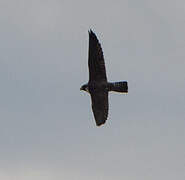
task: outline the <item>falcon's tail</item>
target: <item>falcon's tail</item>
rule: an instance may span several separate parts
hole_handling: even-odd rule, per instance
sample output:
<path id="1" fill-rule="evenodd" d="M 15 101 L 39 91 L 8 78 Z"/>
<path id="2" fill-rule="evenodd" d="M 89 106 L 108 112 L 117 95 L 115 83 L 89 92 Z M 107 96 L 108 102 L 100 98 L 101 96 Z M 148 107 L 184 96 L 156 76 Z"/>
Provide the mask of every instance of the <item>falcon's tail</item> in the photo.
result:
<path id="1" fill-rule="evenodd" d="M 119 82 L 109 83 L 109 91 L 113 91 L 117 92 L 126 93 L 128 92 L 128 88 L 127 81 L 123 81 Z"/>

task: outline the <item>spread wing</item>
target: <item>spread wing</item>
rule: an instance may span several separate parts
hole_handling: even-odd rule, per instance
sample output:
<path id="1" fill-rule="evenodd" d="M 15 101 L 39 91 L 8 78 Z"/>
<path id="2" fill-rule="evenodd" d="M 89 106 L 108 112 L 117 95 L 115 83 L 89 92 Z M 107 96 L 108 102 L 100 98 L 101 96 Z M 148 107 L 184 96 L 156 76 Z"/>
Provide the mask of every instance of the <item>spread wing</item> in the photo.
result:
<path id="1" fill-rule="evenodd" d="M 99 126 L 105 123 L 107 119 L 108 115 L 108 92 L 106 91 L 102 91 L 100 92 L 96 91 L 92 93 L 91 94 L 92 108 L 94 116 L 96 123 L 97 126 Z"/>
<path id="2" fill-rule="evenodd" d="M 101 46 L 95 34 L 91 29 L 89 32 L 89 55 L 88 59 L 89 73 L 89 82 L 92 81 L 107 81 L 105 65 L 104 60 L 104 58 Z"/>

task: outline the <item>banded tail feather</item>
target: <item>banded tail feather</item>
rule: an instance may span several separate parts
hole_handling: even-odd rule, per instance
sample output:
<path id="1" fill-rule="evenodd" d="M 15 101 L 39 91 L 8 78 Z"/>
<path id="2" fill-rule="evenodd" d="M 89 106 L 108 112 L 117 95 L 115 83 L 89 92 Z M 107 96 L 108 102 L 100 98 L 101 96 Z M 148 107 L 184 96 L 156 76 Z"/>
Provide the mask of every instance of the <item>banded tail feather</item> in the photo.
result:
<path id="1" fill-rule="evenodd" d="M 109 91 L 113 91 L 117 92 L 126 93 L 128 92 L 128 88 L 127 81 L 122 81 L 118 82 L 108 83 Z"/>

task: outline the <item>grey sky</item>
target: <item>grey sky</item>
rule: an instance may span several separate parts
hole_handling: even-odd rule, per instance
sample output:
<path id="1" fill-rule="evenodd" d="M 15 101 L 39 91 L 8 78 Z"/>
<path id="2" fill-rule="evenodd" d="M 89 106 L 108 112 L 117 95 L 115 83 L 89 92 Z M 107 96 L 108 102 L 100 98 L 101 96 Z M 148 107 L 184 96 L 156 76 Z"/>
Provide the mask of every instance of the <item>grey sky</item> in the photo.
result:
<path id="1" fill-rule="evenodd" d="M 185 34 L 185 1 L 181 0 L 133 0 L 115 1 L 97 0 L 91 1 L 80 0 L 76 1 L 68 0 L 34 0 L 30 1 L 20 0 L 0 0 L 0 86 L 0 179 L 7 180 L 56 180 L 60 179 L 77 180 L 153 180 L 176 179 L 185 180 L 185 95 Z M 97 35 L 103 48 L 108 77 L 110 81 L 119 80 L 127 80 L 129 87 L 128 95 L 110 93 L 110 108 L 108 121 L 104 126 L 97 128 L 92 114 L 89 95 L 80 91 L 80 86 L 88 80 L 87 56 L 88 52 L 88 33 L 89 28 L 93 29 Z"/>

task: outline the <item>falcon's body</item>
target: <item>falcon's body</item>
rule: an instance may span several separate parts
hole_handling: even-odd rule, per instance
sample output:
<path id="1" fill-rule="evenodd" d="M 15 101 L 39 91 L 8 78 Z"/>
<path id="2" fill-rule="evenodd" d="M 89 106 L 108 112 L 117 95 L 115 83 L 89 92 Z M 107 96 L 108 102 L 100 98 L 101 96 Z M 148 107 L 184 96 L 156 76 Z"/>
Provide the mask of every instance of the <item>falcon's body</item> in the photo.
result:
<path id="1" fill-rule="evenodd" d="M 104 124 L 107 119 L 108 115 L 108 92 L 111 91 L 126 93 L 128 92 L 128 88 L 127 83 L 126 81 L 111 83 L 107 81 L 106 72 L 103 54 L 101 46 L 95 34 L 90 30 L 89 33 L 89 55 L 88 59 L 89 73 L 89 82 L 81 87 L 80 89 L 90 93 L 92 102 L 92 108 L 96 123 L 97 126 Z"/>

